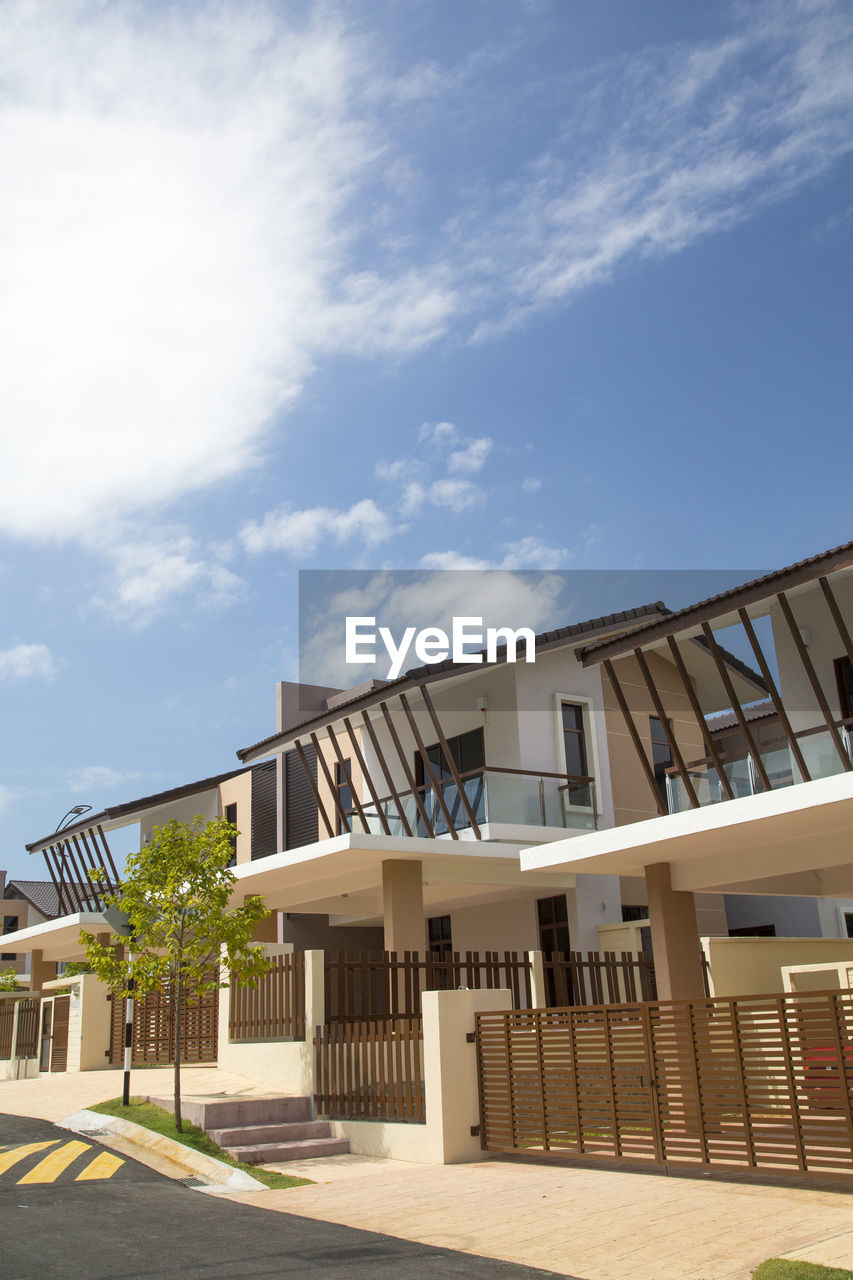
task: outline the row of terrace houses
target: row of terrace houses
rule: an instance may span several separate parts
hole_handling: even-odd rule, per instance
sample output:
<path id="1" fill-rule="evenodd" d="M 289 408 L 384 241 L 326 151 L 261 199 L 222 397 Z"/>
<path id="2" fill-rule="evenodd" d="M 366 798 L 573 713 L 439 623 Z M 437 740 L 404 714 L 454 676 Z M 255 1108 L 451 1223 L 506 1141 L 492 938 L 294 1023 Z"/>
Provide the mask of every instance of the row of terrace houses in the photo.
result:
<path id="1" fill-rule="evenodd" d="M 742 934 L 839 938 L 853 935 L 851 732 L 853 728 L 853 543 L 674 613 L 657 601 L 537 636 L 535 664 L 507 662 L 505 653 L 477 667 L 444 662 L 346 690 L 282 683 L 276 689 L 276 733 L 238 751 L 239 767 L 214 777 L 90 814 L 27 847 L 43 854 L 59 911 L 55 917 L 8 931 L 5 953 L 28 958 L 33 990 L 55 973 L 55 963 L 79 958 L 79 927 L 108 934 L 101 897 L 86 879 L 91 866 L 102 866 L 111 885 L 119 880 L 108 839 L 117 828 L 138 822 L 141 842 L 170 818 L 224 815 L 240 829 L 235 848 L 237 894 L 261 894 L 273 911 L 263 938 L 302 950 L 430 952 L 653 950 L 660 996 L 701 993 L 699 938 Z"/>

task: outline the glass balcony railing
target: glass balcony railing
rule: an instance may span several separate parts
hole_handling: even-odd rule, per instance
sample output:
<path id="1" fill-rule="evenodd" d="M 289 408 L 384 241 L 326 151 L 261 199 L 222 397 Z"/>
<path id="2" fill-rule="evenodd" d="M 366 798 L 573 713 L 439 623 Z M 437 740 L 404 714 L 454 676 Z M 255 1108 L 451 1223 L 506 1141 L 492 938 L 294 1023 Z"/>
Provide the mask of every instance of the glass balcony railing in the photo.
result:
<path id="1" fill-rule="evenodd" d="M 795 735 L 811 781 L 846 772 L 831 734 L 827 729 L 801 731 Z M 730 753 L 721 756 L 721 764 L 735 798 L 758 794 L 765 790 L 754 757 L 748 751 L 734 755 Z M 789 746 L 785 744 L 760 751 L 761 762 L 772 790 L 793 785 L 806 780 Z M 687 764 L 686 769 L 701 807 L 728 799 L 712 760 L 707 758 Z M 672 767 L 667 773 L 666 786 L 669 813 L 684 812 L 692 807 L 684 782 L 676 769 Z M 853 762 L 853 735 L 847 723 L 836 726 L 847 756 Z"/>
<path id="2" fill-rule="evenodd" d="M 355 809 L 347 811 L 352 830 L 380 834 L 384 833 L 379 813 L 381 809 L 392 835 L 403 837 L 407 834 L 400 812 L 401 806 L 412 834 L 420 836 L 449 834 L 448 815 L 457 832 L 471 827 L 469 808 L 479 825 L 494 823 L 593 831 L 598 826 L 594 779 L 497 768 L 488 768 L 464 775 L 460 779 L 467 803 L 467 808 L 455 780 L 444 779 L 440 782 L 441 800 L 432 786 L 418 788 L 419 805 L 412 791 L 400 794 L 400 808 L 393 798 L 383 798 L 378 805 L 362 802 L 363 821 Z"/>

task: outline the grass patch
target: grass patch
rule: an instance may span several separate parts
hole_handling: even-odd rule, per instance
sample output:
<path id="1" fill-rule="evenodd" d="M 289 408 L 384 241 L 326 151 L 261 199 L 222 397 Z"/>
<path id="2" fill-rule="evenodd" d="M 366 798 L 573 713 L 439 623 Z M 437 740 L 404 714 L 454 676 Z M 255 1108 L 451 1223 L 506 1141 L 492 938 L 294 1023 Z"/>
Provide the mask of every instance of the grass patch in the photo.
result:
<path id="1" fill-rule="evenodd" d="M 853 1275 L 851 1270 L 827 1267 L 797 1260 L 770 1259 L 759 1266 L 753 1273 L 753 1280 L 850 1280 Z"/>
<path id="2" fill-rule="evenodd" d="M 237 1169 L 245 1171 L 270 1188 L 279 1189 L 312 1184 L 312 1180 L 283 1174 L 235 1160 L 223 1150 L 200 1128 L 184 1120 L 182 1133 L 177 1132 L 173 1115 L 139 1097 L 131 1097 L 129 1106 L 125 1107 L 119 1098 L 93 1105 L 89 1109 L 95 1112 L 125 1119 L 172 1139 L 194 1150 L 217 1159 Z"/>

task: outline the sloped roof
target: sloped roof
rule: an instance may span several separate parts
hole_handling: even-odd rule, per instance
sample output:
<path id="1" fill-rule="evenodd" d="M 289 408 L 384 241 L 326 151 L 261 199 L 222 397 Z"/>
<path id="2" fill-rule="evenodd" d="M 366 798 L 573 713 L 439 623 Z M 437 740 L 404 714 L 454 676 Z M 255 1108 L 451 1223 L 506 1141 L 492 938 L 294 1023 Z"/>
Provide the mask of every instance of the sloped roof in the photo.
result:
<path id="1" fill-rule="evenodd" d="M 770 699 L 747 706 L 743 708 L 744 716 L 748 723 L 777 715 L 776 708 Z M 738 726 L 738 719 L 734 712 L 730 711 L 707 719 L 707 725 L 712 733 L 724 731 Z"/>
<path id="2" fill-rule="evenodd" d="M 732 609 L 761 601 L 774 594 L 814 580 L 827 573 L 853 565 L 853 542 L 848 542 L 727 590 L 673 612 L 663 622 L 656 620 L 629 631 L 616 638 L 611 638 L 586 646 L 580 655 L 585 666 L 596 664 L 608 656 L 613 656 L 649 641 L 704 621 L 709 621 L 728 612 L 724 606 L 730 604 Z"/>
<path id="3" fill-rule="evenodd" d="M 7 884 L 4 896 L 7 899 L 22 898 L 28 902 L 38 911 L 48 919 L 54 919 L 67 912 L 61 911 L 56 887 L 51 881 L 12 880 Z"/>

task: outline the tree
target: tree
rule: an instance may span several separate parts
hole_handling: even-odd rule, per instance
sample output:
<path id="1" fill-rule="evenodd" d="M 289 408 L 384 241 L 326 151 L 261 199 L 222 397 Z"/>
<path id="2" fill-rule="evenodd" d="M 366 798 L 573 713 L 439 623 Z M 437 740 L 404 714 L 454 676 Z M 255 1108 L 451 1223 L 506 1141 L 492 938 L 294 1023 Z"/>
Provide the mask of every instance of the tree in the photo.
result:
<path id="1" fill-rule="evenodd" d="M 18 989 L 17 978 L 17 974 L 14 968 L 10 968 L 0 972 L 0 991 L 15 991 Z"/>
<path id="2" fill-rule="evenodd" d="M 215 972 L 222 951 L 232 981 L 253 986 L 270 965 L 262 947 L 250 943 L 256 924 L 269 914 L 260 897 L 250 897 L 240 906 L 228 909 L 235 878 L 230 865 L 236 828 L 222 818 L 206 821 L 199 816 L 188 825 L 175 820 L 154 830 L 149 844 L 128 857 L 122 887 L 106 896 L 107 905 L 126 913 L 132 932 L 128 940 L 128 954 L 122 957 L 115 945 L 103 945 L 85 931 L 79 935 L 92 971 L 120 996 L 143 997 L 151 992 L 161 992 L 169 1001 L 174 1031 L 174 1112 L 177 1131 L 182 1132 L 180 1080 L 181 1018 L 185 1004 L 229 983 L 220 981 Z"/>

